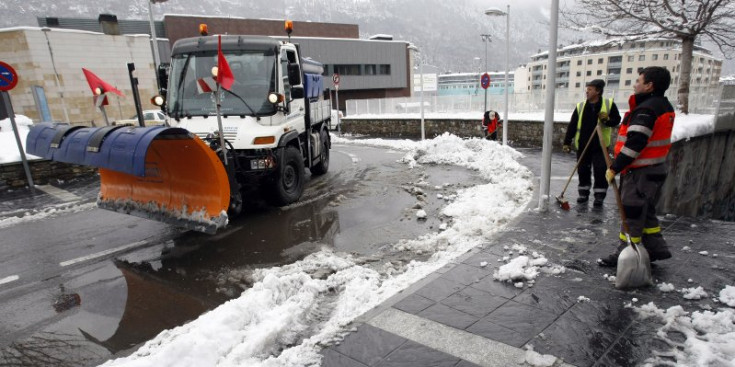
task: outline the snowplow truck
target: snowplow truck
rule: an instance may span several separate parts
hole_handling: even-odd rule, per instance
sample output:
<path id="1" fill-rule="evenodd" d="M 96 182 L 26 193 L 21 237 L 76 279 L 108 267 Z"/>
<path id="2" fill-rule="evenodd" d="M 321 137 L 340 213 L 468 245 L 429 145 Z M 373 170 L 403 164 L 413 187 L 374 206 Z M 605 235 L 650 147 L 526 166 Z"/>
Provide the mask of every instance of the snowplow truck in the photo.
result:
<path id="1" fill-rule="evenodd" d="M 299 45 L 269 37 L 222 35 L 221 48 L 235 79 L 229 90 L 217 87 L 215 79 L 218 56 L 218 37 L 204 36 L 178 40 L 172 48 L 172 60 L 167 79 L 166 98 L 158 98 L 169 116 L 169 126 L 134 127 L 127 126 L 86 127 L 55 123 L 41 123 L 33 126 L 27 138 L 27 152 L 51 160 L 98 167 L 101 186 L 97 204 L 102 208 L 164 222 L 202 232 L 213 233 L 227 224 L 228 217 L 242 210 L 244 192 L 266 192 L 275 205 L 284 206 L 298 201 L 303 193 L 307 167 L 313 176 L 326 173 L 329 166 L 330 138 L 328 132 L 331 104 L 325 97 L 322 79 L 323 64 L 301 56 Z"/>

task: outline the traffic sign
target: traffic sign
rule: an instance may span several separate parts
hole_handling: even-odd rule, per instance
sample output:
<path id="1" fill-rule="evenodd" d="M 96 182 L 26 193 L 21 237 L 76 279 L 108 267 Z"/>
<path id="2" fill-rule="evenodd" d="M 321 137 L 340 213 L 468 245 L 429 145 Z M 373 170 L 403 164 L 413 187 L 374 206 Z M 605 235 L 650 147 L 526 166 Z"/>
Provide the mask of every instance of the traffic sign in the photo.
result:
<path id="1" fill-rule="evenodd" d="M 333 73 L 332 79 L 335 86 L 339 85 L 340 81 L 340 75 L 336 73 L 334 75 Z"/>
<path id="2" fill-rule="evenodd" d="M 490 77 L 488 73 L 484 73 L 481 78 L 481 85 L 483 89 L 487 89 L 489 86 L 491 81 Z"/>
<path id="3" fill-rule="evenodd" d="M 0 61 L 0 91 L 8 91 L 12 89 L 16 86 L 18 81 L 18 77 L 16 71 L 8 64 Z"/>

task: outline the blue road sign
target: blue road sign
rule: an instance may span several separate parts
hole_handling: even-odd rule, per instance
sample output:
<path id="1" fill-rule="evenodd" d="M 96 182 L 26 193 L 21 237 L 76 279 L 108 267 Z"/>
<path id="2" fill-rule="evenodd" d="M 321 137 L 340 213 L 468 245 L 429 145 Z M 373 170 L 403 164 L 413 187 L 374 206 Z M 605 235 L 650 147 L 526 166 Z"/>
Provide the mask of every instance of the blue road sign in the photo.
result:
<path id="1" fill-rule="evenodd" d="M 484 73 L 481 78 L 481 85 L 483 89 L 487 89 L 489 87 L 491 79 L 488 73 Z"/>
<path id="2" fill-rule="evenodd" d="M 0 91 L 9 91 L 15 87 L 18 81 L 18 77 L 14 69 L 8 64 L 0 61 Z"/>

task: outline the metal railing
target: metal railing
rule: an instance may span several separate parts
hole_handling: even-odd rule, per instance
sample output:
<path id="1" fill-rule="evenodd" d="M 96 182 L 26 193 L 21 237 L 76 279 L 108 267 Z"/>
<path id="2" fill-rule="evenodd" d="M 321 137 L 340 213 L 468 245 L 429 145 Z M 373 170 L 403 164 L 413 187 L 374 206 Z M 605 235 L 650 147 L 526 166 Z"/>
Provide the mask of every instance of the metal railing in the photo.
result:
<path id="1" fill-rule="evenodd" d="M 346 100 L 346 117 L 358 115 L 394 115 L 419 113 L 421 104 L 418 96 L 394 98 Z M 443 96 L 424 96 L 424 113 L 430 113 L 453 114 L 476 113 L 481 116 L 484 104 L 484 96 L 481 92 L 476 94 L 472 93 L 465 95 Z M 718 108 L 735 108 L 735 104 L 722 99 L 722 86 L 715 86 L 703 91 L 691 92 L 689 96 L 689 112 L 697 114 L 716 114 Z M 545 105 L 545 91 L 539 90 L 525 93 L 513 93 L 509 95 L 509 113 L 543 112 Z M 580 89 L 556 90 L 555 106 L 554 110 L 558 112 L 572 111 L 576 103 L 584 100 L 584 91 Z M 633 91 L 627 90 L 605 90 L 605 98 L 613 97 L 621 114 L 629 109 L 628 100 Z M 497 111 L 503 109 L 503 94 L 488 94 L 488 108 Z M 671 88 L 666 95 L 676 107 L 676 88 Z"/>

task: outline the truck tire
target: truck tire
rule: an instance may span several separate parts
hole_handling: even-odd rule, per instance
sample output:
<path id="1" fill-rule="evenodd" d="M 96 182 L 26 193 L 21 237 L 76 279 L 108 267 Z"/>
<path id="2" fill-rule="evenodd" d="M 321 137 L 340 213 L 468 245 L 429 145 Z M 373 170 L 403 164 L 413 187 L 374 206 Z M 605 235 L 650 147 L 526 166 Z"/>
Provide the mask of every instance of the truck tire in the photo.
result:
<path id="1" fill-rule="evenodd" d="M 318 164 L 315 165 L 310 168 L 312 175 L 322 175 L 327 173 L 329 165 L 330 154 L 329 149 L 329 137 L 325 130 L 322 130 L 320 134 L 320 138 L 322 145 L 320 154 L 321 158 Z"/>
<path id="2" fill-rule="evenodd" d="M 304 190 L 305 172 L 304 160 L 299 149 L 293 146 L 287 146 L 283 154 L 283 160 L 277 173 L 274 185 L 274 201 L 277 206 L 284 206 L 293 203 L 299 200 Z"/>

